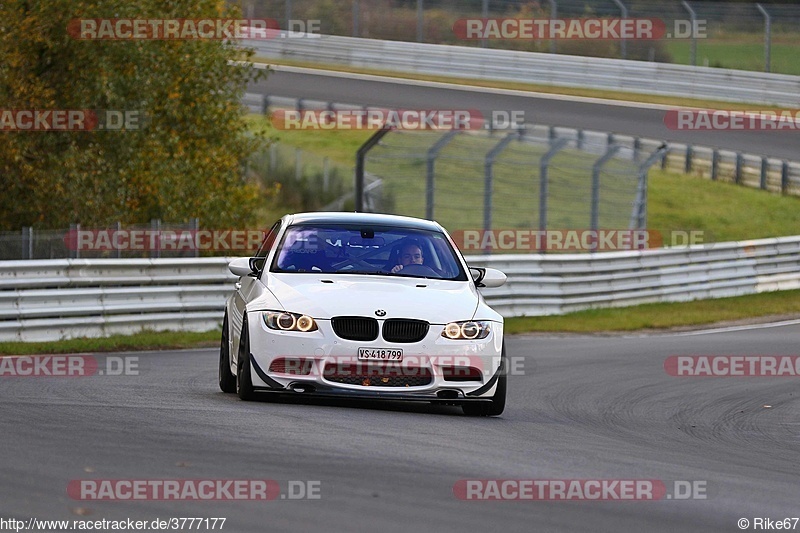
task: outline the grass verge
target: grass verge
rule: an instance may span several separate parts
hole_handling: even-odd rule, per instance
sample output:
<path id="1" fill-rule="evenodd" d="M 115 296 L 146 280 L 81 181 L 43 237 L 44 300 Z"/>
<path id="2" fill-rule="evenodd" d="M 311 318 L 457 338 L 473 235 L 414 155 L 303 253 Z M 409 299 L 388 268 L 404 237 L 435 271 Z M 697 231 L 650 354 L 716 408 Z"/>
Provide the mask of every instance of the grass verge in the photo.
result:
<path id="1" fill-rule="evenodd" d="M 582 333 L 612 331 L 632 331 L 646 329 L 663 329 L 700 326 L 724 322 L 772 316 L 800 315 L 800 290 L 792 290 L 709 300 L 675 303 L 657 303 L 621 308 L 613 308 L 586 310 L 559 316 L 535 317 L 516 317 L 505 320 L 505 332 L 510 334 L 532 332 L 565 332 Z"/>
<path id="2" fill-rule="evenodd" d="M 108 352 L 135 351 L 162 350 L 213 347 L 218 346 L 220 338 L 220 330 L 212 330 L 205 332 L 194 332 L 166 331 L 162 332 L 146 331 L 130 335 L 115 335 L 103 338 L 79 338 L 48 342 L 0 342 L 0 355 L 19 355 Z"/>
<path id="3" fill-rule="evenodd" d="M 697 41 L 696 58 L 697 64 L 721 68 L 736 69 L 754 71 L 763 71 L 765 58 L 764 45 L 764 36 L 760 34 L 738 34 L 719 38 L 701 39 Z M 771 54 L 771 72 L 792 75 L 800 75 L 800 64 L 796 59 L 800 48 L 796 37 L 790 34 L 784 35 L 777 34 L 772 37 Z M 674 63 L 690 65 L 691 49 L 691 42 L 687 40 L 669 40 L 666 45 L 673 58 Z"/>

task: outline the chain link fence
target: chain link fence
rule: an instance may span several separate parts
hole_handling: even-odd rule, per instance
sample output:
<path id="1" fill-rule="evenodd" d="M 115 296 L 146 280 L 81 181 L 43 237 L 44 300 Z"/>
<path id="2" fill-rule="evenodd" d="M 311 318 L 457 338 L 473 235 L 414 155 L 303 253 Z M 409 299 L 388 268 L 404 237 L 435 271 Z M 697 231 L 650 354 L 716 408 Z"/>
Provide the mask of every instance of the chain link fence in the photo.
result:
<path id="1" fill-rule="evenodd" d="M 176 238 L 184 234 L 194 236 L 199 230 L 199 219 L 194 218 L 187 223 L 172 223 L 164 224 L 160 219 L 154 219 L 148 224 L 123 224 L 119 222 L 109 226 L 86 228 L 77 223 L 66 229 L 46 230 L 24 227 L 17 231 L 0 231 L 0 260 L 18 260 L 80 258 L 147 258 L 170 257 L 198 257 L 201 251 L 196 247 L 190 247 Z"/>
<path id="2" fill-rule="evenodd" d="M 390 131 L 365 155 L 364 168 L 366 173 L 380 178 L 381 186 L 365 190 L 364 210 L 434 219 L 454 232 L 517 229 L 538 231 L 585 230 L 641 230 L 646 228 L 647 170 L 666 155 L 666 148 L 654 142 L 543 126 L 534 126 L 523 129 L 508 131 Z"/>

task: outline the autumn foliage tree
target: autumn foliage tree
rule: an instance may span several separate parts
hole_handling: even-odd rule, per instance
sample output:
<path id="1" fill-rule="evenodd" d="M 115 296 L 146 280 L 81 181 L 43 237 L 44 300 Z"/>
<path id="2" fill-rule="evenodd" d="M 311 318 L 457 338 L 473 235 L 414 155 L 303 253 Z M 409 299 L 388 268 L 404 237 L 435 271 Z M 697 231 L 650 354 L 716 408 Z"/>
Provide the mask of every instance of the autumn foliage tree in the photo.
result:
<path id="1" fill-rule="evenodd" d="M 70 20 L 86 18 L 190 19 L 236 17 L 221 0 L 12 0 L 0 2 L 0 110 L 96 109 L 137 111 L 145 117 L 140 128 L 120 131 L 0 131 L 0 229 L 15 229 L 28 225 L 43 228 L 63 228 L 74 222 L 93 227 L 117 221 L 136 224 L 158 218 L 175 223 L 198 216 L 206 227 L 242 227 L 250 222 L 258 199 L 258 188 L 244 180 L 243 162 L 259 141 L 248 134 L 242 118 L 241 96 L 254 74 L 253 69 L 229 64 L 230 59 L 248 60 L 253 52 L 242 51 L 235 43 L 213 40 L 79 40 L 68 34 Z"/>

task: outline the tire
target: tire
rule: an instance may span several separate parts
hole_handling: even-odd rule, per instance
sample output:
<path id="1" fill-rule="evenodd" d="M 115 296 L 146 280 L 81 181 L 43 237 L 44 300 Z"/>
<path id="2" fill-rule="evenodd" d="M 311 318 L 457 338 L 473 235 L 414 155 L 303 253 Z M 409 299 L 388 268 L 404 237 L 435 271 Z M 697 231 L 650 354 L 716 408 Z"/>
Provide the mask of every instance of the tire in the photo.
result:
<path id="1" fill-rule="evenodd" d="M 236 386 L 236 391 L 240 399 L 246 401 L 253 401 L 255 394 L 251 377 L 250 348 L 247 317 L 245 315 L 243 323 L 238 352 Z"/>
<path id="2" fill-rule="evenodd" d="M 225 393 L 236 393 L 236 378 L 230 370 L 229 330 L 227 312 L 223 321 L 220 345 L 219 370 L 218 372 L 219 384 L 220 389 Z"/>
<path id="3" fill-rule="evenodd" d="M 495 393 L 488 402 L 482 402 L 466 403 L 462 404 L 462 409 L 465 415 L 470 416 L 500 416 L 504 411 L 506 402 L 507 388 L 507 380 L 508 366 L 505 354 L 505 348 L 503 344 L 502 355 L 502 360 Z"/>

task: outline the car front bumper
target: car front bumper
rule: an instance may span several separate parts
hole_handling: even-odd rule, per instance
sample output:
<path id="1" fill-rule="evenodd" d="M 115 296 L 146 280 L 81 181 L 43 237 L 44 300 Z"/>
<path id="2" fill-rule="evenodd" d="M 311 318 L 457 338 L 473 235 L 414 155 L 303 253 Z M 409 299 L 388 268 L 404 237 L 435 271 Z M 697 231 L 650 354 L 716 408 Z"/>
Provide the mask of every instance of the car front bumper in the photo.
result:
<path id="1" fill-rule="evenodd" d="M 478 340 L 451 340 L 441 336 L 444 325 L 431 325 L 427 334 L 421 341 L 412 343 L 388 343 L 380 337 L 373 341 L 352 341 L 336 337 L 329 320 L 317 320 L 318 330 L 309 333 L 269 330 L 260 316 L 250 323 L 250 344 L 253 387 L 259 391 L 333 397 L 369 398 L 390 400 L 455 402 L 484 401 L 494 394 L 498 377 L 507 367 L 503 362 L 503 324 L 495 322 L 488 337 Z M 403 351 L 403 360 L 367 361 L 358 359 L 359 347 Z"/>

